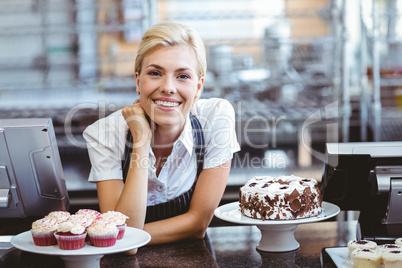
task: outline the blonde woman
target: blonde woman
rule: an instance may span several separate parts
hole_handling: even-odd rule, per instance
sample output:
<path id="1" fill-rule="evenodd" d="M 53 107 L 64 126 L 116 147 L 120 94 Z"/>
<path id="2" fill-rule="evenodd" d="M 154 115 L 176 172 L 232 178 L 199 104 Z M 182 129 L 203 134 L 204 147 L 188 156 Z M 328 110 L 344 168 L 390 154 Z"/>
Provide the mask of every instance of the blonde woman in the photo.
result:
<path id="1" fill-rule="evenodd" d="M 159 244 L 185 240 L 203 238 L 225 189 L 234 153 L 240 150 L 236 137 L 234 125 L 234 109 L 228 101 L 218 98 L 200 99 L 206 72 L 206 57 L 203 42 L 195 31 L 183 25 L 175 23 L 161 23 L 153 26 L 145 33 L 140 44 L 135 64 L 136 90 L 139 97 L 134 103 L 96 122 L 87 128 L 84 133 L 92 166 L 88 181 L 96 183 L 100 209 L 103 212 L 111 210 L 119 211 L 129 216 L 127 222 L 128 226 L 143 229 L 152 235 L 151 244 Z"/>

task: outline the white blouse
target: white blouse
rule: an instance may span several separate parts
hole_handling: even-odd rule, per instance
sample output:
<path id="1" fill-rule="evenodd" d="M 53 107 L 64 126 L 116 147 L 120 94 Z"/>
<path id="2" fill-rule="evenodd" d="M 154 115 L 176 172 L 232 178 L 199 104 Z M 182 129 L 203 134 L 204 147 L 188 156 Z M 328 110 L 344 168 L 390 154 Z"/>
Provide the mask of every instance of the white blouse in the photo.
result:
<path id="1" fill-rule="evenodd" d="M 190 189 L 194 182 L 197 172 L 196 155 L 193 147 L 194 139 L 194 133 L 188 116 L 183 131 L 173 146 L 173 150 L 162 168 L 160 174 L 156 177 L 155 157 L 151 147 L 149 153 L 150 164 L 148 175 L 148 205 L 153 205 L 165 202 L 176 197 Z M 87 144 L 89 156 L 92 165 L 88 181 L 95 182 L 114 179 L 123 179 L 121 162 L 124 152 L 126 137 L 129 130 L 124 118 L 119 110 L 87 127 L 83 134 Z M 235 114 L 232 105 L 226 100 L 218 98 L 197 100 L 191 113 L 200 121 L 203 131 L 205 143 L 204 169 L 214 168 L 232 159 L 234 153 L 240 150 L 235 131 Z"/>

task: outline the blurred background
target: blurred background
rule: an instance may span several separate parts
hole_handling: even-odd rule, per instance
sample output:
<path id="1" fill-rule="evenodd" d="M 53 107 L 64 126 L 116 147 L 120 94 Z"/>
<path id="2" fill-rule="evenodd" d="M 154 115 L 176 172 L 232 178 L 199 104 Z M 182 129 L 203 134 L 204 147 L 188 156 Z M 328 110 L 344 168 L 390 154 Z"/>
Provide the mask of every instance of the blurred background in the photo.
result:
<path id="1" fill-rule="evenodd" d="M 238 198 L 238 186 L 257 174 L 293 174 L 321 179 L 323 154 L 327 142 L 402 140 L 402 0 L 364 0 L 357 1 L 335 0 L 115 0 L 1 0 L 0 5 L 0 118 L 52 117 L 55 127 L 66 180 L 72 205 L 97 205 L 95 185 L 87 182 L 90 165 L 82 134 L 83 130 L 91 123 L 133 102 L 136 98 L 133 66 L 139 41 L 143 33 L 153 24 L 164 21 L 175 21 L 188 25 L 199 32 L 206 46 L 208 61 L 208 71 L 202 97 L 221 97 L 230 101 L 236 110 L 236 130 L 242 151 L 235 156 L 226 192 L 223 201 L 232 201 Z"/>

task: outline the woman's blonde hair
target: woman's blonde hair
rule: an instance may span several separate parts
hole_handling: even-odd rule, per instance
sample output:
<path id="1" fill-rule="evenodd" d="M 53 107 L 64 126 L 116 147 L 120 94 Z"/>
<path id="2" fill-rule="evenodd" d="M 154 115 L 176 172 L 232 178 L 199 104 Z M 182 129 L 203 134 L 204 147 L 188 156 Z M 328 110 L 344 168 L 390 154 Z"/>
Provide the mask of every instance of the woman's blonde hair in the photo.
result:
<path id="1" fill-rule="evenodd" d="M 140 43 L 135 62 L 135 72 L 141 73 L 142 63 L 144 58 L 147 54 L 156 50 L 161 47 L 165 47 L 183 45 L 189 45 L 193 50 L 196 58 L 199 76 L 205 76 L 207 67 L 205 48 L 201 39 L 197 32 L 186 26 L 178 23 L 170 22 L 162 22 L 154 25 L 145 32 Z"/>

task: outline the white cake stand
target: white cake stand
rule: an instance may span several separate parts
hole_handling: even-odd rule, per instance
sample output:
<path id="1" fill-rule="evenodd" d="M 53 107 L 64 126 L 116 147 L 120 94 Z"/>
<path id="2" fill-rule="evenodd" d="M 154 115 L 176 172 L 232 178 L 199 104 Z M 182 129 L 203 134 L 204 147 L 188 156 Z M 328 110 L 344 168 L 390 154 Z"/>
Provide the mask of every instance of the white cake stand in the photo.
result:
<path id="1" fill-rule="evenodd" d="M 219 207 L 214 211 L 215 216 L 223 220 L 234 223 L 244 225 L 256 225 L 261 232 L 261 238 L 257 248 L 258 250 L 270 252 L 283 252 L 292 251 L 298 249 L 300 245 L 295 238 L 294 233 L 298 225 L 308 223 L 322 221 L 337 215 L 340 211 L 339 207 L 333 204 L 326 202 L 322 202 L 322 213 L 317 216 L 302 219 L 292 220 L 264 220 L 254 219 L 243 215 L 240 211 L 239 202 L 233 202 Z"/>
<path id="2" fill-rule="evenodd" d="M 12 245 L 20 250 L 38 254 L 51 255 L 59 256 L 64 262 L 66 268 L 100 268 L 100 260 L 104 255 L 109 254 L 123 252 L 137 248 L 138 248 L 146 244 L 150 241 L 151 237 L 147 232 L 136 228 L 126 227 L 124 238 L 117 241 L 115 245 L 110 247 L 96 247 L 86 243 L 83 248 L 75 250 L 63 250 L 59 249 L 58 245 L 46 246 L 36 246 L 33 241 L 30 231 L 24 232 L 13 237 L 11 241 Z"/>

